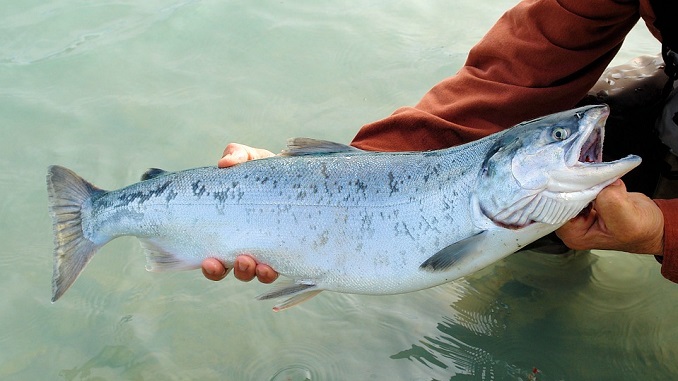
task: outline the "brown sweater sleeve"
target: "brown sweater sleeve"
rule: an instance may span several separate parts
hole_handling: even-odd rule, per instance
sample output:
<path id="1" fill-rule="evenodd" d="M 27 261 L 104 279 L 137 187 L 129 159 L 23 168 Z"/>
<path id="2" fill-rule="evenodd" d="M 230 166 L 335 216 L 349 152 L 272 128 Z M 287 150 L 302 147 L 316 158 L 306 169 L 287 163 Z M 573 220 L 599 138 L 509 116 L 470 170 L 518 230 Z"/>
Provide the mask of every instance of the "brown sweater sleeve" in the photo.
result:
<path id="1" fill-rule="evenodd" d="M 363 127 L 354 139 L 352 145 L 366 150 L 391 151 L 438 149 L 472 141 L 529 119 L 573 107 L 586 93 L 596 81 L 617 52 L 624 38 L 639 18 L 638 1 L 604 0 L 589 1 L 571 0 L 525 0 L 504 14 L 496 24 L 470 52 L 465 64 L 456 75 L 444 80 L 430 90 L 416 106 L 397 109 L 391 116 Z"/>
<path id="2" fill-rule="evenodd" d="M 664 277 L 674 282 L 678 283 L 678 199 L 664 200 L 659 199 L 654 201 L 661 208 L 664 218 L 664 250 L 662 260 L 662 265 L 661 272 Z"/>

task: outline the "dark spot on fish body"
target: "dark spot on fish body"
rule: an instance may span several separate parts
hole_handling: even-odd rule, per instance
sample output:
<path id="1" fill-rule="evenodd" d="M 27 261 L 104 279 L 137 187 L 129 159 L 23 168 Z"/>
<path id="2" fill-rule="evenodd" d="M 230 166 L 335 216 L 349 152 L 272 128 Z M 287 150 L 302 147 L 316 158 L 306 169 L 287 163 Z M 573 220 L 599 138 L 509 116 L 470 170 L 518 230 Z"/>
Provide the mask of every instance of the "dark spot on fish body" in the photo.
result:
<path id="1" fill-rule="evenodd" d="M 198 199 L 202 197 L 206 192 L 206 188 L 204 184 L 201 185 L 201 180 L 198 180 L 191 184 L 191 187 L 194 195 L 198 197 Z"/>
<path id="2" fill-rule="evenodd" d="M 212 193 L 212 197 L 217 201 L 222 204 L 226 202 L 227 199 L 228 201 L 229 195 L 228 197 L 229 189 L 227 189 L 223 191 L 216 191 Z"/>
<path id="3" fill-rule="evenodd" d="M 323 184 L 325 189 L 325 193 L 330 197 L 334 196 L 333 195 L 330 189 L 328 182 L 324 182 Z"/>
<path id="4" fill-rule="evenodd" d="M 408 227 L 406 223 L 401 221 L 402 222 L 397 222 L 394 227 L 396 235 L 396 236 L 401 235 L 405 235 L 409 237 L 413 240 L 414 240 L 414 238 Z"/>
<path id="5" fill-rule="evenodd" d="M 452 209 L 451 205 L 446 200 L 442 200 L 443 208 L 443 210 L 448 210 Z"/>
<path id="6" fill-rule="evenodd" d="M 318 235 L 316 240 L 313 243 L 313 248 L 316 249 L 322 248 L 324 246 L 329 242 L 329 232 L 328 230 L 324 230 L 321 234 Z"/>
<path id="7" fill-rule="evenodd" d="M 351 183 L 357 188 L 355 189 L 364 195 L 365 195 L 368 185 L 360 180 L 361 179 L 356 179 Z"/>
<path id="8" fill-rule="evenodd" d="M 277 206 L 277 210 L 278 214 L 282 214 L 287 213 L 291 210 L 292 206 L 288 204 L 279 204 L 275 206 Z"/>
<path id="9" fill-rule="evenodd" d="M 171 181 L 167 181 L 153 190 L 145 191 L 139 191 L 128 193 L 123 191 L 118 197 L 119 202 L 118 206 L 126 206 L 132 203 L 142 204 L 154 197 L 158 197 L 163 194 L 168 187 L 171 183 Z"/>
<path id="10" fill-rule="evenodd" d="M 423 231 L 424 232 L 433 231 L 439 234 L 441 233 L 439 229 L 437 227 L 438 221 L 436 217 L 434 216 L 431 217 L 431 220 L 427 219 L 425 215 L 422 212 L 421 217 L 421 219 L 419 223 L 419 230 Z"/>
<path id="11" fill-rule="evenodd" d="M 432 169 L 433 174 L 436 174 L 434 175 L 439 176 L 440 166 L 440 164 L 437 164 L 433 166 Z"/>
<path id="12" fill-rule="evenodd" d="M 178 196 L 178 194 L 177 192 L 173 190 L 169 190 L 167 193 L 167 195 L 165 198 L 166 202 L 170 202 Z"/>
<path id="13" fill-rule="evenodd" d="M 328 173 L 327 172 L 327 166 L 325 162 L 322 162 L 320 171 L 324 178 L 327 179 L 330 177 Z"/>
<path id="14" fill-rule="evenodd" d="M 373 213 L 371 213 L 364 211 L 365 212 L 361 212 L 361 228 L 363 232 L 369 232 L 373 231 L 372 225 L 373 221 Z"/>
<path id="15" fill-rule="evenodd" d="M 393 172 L 389 172 L 388 175 L 389 182 L 388 185 L 390 190 L 390 194 L 391 194 L 399 192 L 398 185 L 397 187 L 398 182 L 395 179 Z"/>

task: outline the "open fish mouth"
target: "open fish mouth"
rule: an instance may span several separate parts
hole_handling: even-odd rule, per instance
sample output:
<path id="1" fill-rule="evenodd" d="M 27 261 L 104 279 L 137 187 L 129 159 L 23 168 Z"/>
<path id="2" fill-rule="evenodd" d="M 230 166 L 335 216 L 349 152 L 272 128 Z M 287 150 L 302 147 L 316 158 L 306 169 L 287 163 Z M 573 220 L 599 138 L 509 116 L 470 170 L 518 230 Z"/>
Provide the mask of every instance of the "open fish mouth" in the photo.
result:
<path id="1" fill-rule="evenodd" d="M 584 142 L 580 150 L 579 161 L 581 163 L 602 163 L 603 141 L 603 136 L 604 132 L 603 128 L 599 127 L 592 130 L 588 137 Z M 604 123 L 604 120 L 601 122 Z"/>
<path id="2" fill-rule="evenodd" d="M 611 162 L 603 162 L 603 146 L 605 131 L 605 124 L 609 115 L 609 108 L 606 104 L 588 109 L 582 113 L 578 114 L 580 127 L 579 132 L 580 136 L 572 144 L 565 157 L 565 163 L 568 170 L 562 173 L 556 171 L 552 171 L 552 177 L 558 179 L 561 185 L 568 184 L 561 191 L 568 190 L 585 189 L 593 187 L 597 188 L 608 185 L 641 163 L 640 157 L 632 155 Z"/>
<path id="3" fill-rule="evenodd" d="M 584 112 L 581 118 L 580 124 L 582 125 L 580 138 L 574 143 L 567 161 L 569 166 L 573 166 L 585 164 L 598 164 L 603 162 L 602 159 L 603 147 L 605 124 L 609 115 L 609 109 L 606 105 L 590 109 Z"/>

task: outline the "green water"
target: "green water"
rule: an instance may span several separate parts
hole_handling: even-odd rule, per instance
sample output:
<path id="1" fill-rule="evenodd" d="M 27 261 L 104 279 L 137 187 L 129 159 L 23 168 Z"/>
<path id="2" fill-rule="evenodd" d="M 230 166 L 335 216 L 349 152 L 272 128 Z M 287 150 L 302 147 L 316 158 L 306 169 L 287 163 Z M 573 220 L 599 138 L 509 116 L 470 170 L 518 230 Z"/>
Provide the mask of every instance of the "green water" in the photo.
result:
<path id="1" fill-rule="evenodd" d="M 584 253 L 558 258 L 522 252 L 465 279 L 421 292 L 384 297 L 326 294 L 283 313 L 271 313 L 272 303 L 252 300 L 269 286 L 228 280 L 216 283 L 205 280 L 199 271 L 168 274 L 146 273 L 140 245 L 132 238 L 120 238 L 102 249 L 68 293 L 57 304 L 51 304 L 52 239 L 45 186 L 46 167 L 52 163 L 68 166 L 103 188 L 116 188 L 135 181 L 148 166 L 172 170 L 215 164 L 227 142 L 235 141 L 279 151 L 289 136 L 306 136 L 348 142 L 361 125 L 385 116 L 398 107 L 415 103 L 428 88 L 460 68 L 469 49 L 514 1 L 463 1 L 400 1 L 298 1 L 294 2 L 200 1 L 4 1 L 0 6 L 0 237 L 3 246 L 0 261 L 0 380 L 528 380 L 536 374 L 538 380 L 669 380 L 678 372 L 677 286 L 661 278 L 653 258 L 617 253 Z M 622 63 L 640 54 L 656 54 L 659 46 L 640 25 L 629 38 L 616 63 Z"/>

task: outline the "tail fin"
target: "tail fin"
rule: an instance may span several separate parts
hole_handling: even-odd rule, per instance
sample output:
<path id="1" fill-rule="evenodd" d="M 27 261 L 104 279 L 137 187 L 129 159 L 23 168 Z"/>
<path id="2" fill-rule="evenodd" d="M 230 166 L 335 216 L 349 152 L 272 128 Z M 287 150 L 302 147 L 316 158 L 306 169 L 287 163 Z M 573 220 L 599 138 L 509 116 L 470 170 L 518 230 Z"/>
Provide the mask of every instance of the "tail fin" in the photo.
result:
<path id="1" fill-rule="evenodd" d="M 82 206 L 90 199 L 92 195 L 103 191 L 89 183 L 70 170 L 59 166 L 49 166 L 47 177 L 47 184 L 49 199 L 49 207 L 53 222 L 54 238 L 55 247 L 54 252 L 54 262 L 52 286 L 52 302 L 57 301 L 71 285 L 100 246 L 91 241 L 84 236 L 82 226 Z"/>

